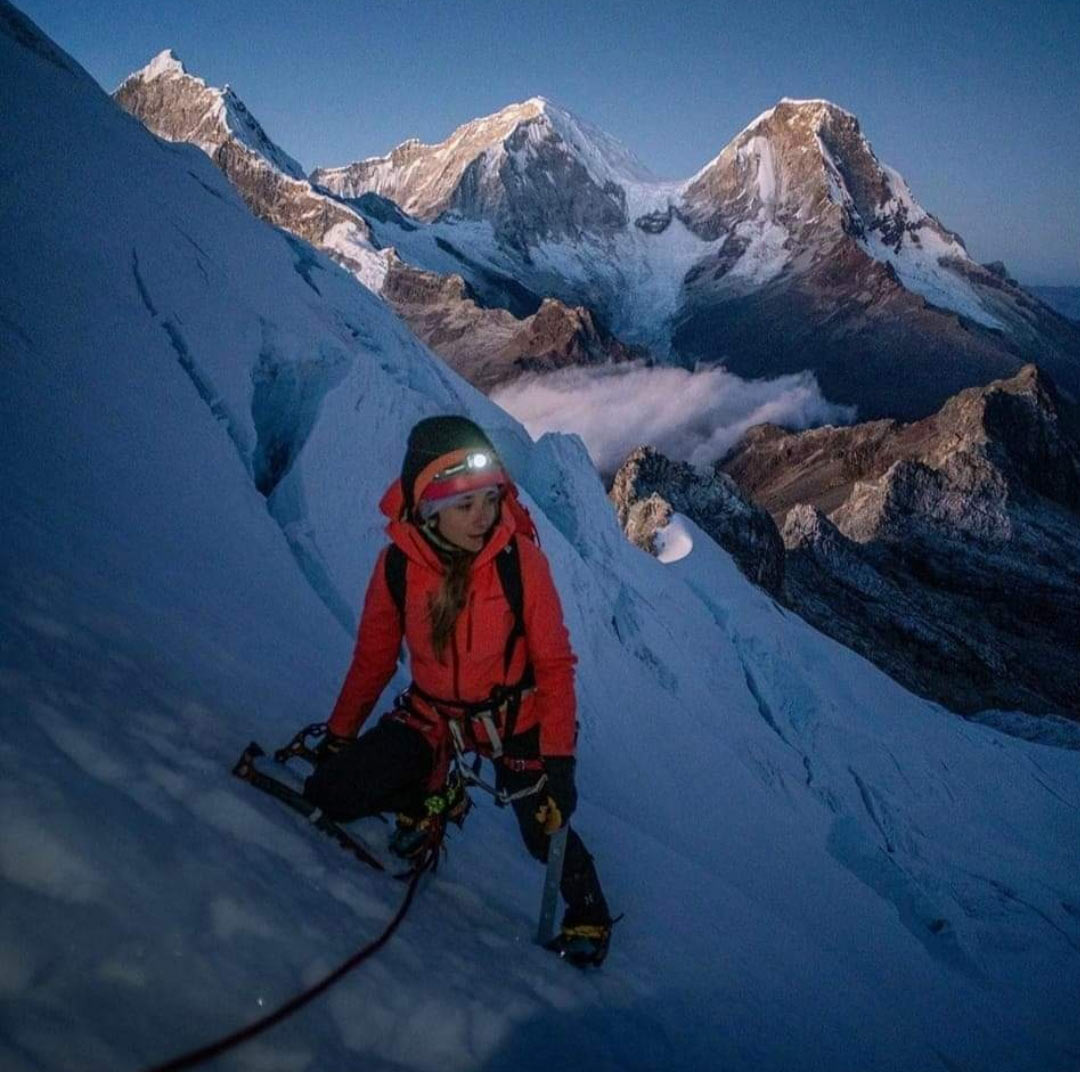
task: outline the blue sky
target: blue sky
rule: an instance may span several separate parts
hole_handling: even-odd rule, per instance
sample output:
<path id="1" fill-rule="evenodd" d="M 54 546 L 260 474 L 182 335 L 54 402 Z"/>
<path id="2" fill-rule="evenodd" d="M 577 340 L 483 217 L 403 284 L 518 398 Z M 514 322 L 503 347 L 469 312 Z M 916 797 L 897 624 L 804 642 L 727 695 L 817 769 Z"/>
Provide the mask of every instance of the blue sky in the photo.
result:
<path id="1" fill-rule="evenodd" d="M 747 123 L 781 97 L 825 97 L 856 113 L 879 157 L 903 173 L 920 203 L 963 237 L 978 260 L 1002 259 L 1023 282 L 1080 286 L 1080 0 L 828 0 L 690 0 L 678 5 L 590 0 L 260 0 L 113 0 L 21 0 L 20 6 L 108 90 L 163 48 L 172 47 L 191 71 L 218 85 L 230 83 L 276 141 L 309 169 L 382 153 L 409 136 L 438 142 L 458 124 L 529 96 L 544 95 L 616 136 L 662 177 L 686 177 L 708 161 Z"/>

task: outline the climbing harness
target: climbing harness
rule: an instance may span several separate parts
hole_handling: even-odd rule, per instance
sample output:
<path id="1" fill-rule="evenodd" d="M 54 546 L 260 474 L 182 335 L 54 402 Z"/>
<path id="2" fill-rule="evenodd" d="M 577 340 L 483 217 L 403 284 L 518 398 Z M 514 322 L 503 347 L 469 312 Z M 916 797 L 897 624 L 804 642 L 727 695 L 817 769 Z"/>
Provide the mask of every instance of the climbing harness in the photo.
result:
<path id="1" fill-rule="evenodd" d="M 533 686 L 496 686 L 487 700 L 476 703 L 444 700 L 430 695 L 414 683 L 395 699 L 394 713 L 409 716 L 423 722 L 430 721 L 431 716 L 418 710 L 412 703 L 413 695 L 421 698 L 446 727 L 451 753 L 449 759 L 450 767 L 465 784 L 475 786 L 491 795 L 498 806 L 504 807 L 516 801 L 540 793 L 548 781 L 541 757 L 518 758 L 506 755 L 495 721 L 502 715 L 505 738 L 511 737 L 521 699 L 532 690 Z M 513 793 L 490 784 L 480 776 L 481 757 L 478 752 L 470 763 L 465 754 L 476 750 L 480 744 L 473 724 L 478 724 L 483 728 L 491 761 L 516 772 L 537 771 L 540 775 L 535 784 Z"/>

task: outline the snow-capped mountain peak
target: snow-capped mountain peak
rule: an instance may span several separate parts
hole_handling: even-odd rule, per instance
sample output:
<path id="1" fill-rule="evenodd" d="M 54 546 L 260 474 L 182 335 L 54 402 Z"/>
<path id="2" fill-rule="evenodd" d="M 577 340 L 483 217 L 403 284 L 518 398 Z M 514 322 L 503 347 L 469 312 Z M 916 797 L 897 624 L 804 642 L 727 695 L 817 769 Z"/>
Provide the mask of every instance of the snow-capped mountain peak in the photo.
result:
<path id="1" fill-rule="evenodd" d="M 407 212 L 424 220 L 449 212 L 464 217 L 493 219 L 497 229 L 515 240 L 574 232 L 581 223 L 591 223 L 604 230 L 626 223 L 625 199 L 621 186 L 654 180 L 650 172 L 616 139 L 539 95 L 461 125 L 442 142 L 430 145 L 411 138 L 384 156 L 369 158 L 345 166 L 316 170 L 311 180 L 340 196 L 356 198 L 369 191 L 394 200 Z"/>
<path id="2" fill-rule="evenodd" d="M 827 100 L 784 98 L 749 124 L 685 185 L 686 214 L 697 232 L 711 239 L 733 234 L 750 249 L 753 270 L 747 277 L 754 285 L 769 281 L 803 253 L 819 258 L 841 242 L 853 240 L 872 260 L 889 265 L 907 289 L 922 295 L 936 305 L 951 308 L 993 328 L 999 322 L 977 302 L 965 276 L 978 271 L 959 237 L 946 229 L 916 201 L 900 174 L 880 162 L 852 113 Z"/>
<path id="3" fill-rule="evenodd" d="M 209 156 L 228 177 L 253 212 L 266 221 L 324 249 L 369 288 L 380 290 L 387 270 L 387 258 L 372 247 L 369 227 L 359 212 L 312 188 L 299 164 L 269 139 L 261 126 L 229 84 L 219 89 L 189 73 L 171 49 L 159 53 L 148 65 L 125 80 L 113 95 L 117 102 L 159 136 L 169 140 L 193 143 Z"/>
<path id="4" fill-rule="evenodd" d="M 573 146 L 579 158 L 598 182 L 614 182 L 618 184 L 657 182 L 656 176 L 632 154 L 630 150 L 615 138 L 604 131 L 542 97 L 531 98 L 530 103 L 538 103 L 551 126 L 567 144 Z"/>
<path id="5" fill-rule="evenodd" d="M 163 137 L 193 142 L 210 155 L 231 138 L 253 151 L 284 175 L 294 179 L 305 179 L 305 172 L 301 165 L 271 140 L 240 98 L 228 84 L 220 89 L 209 85 L 201 78 L 190 74 L 171 48 L 159 53 L 145 66 L 128 77 L 115 91 L 114 98 Z"/>
<path id="6" fill-rule="evenodd" d="M 186 75 L 187 71 L 179 58 L 169 47 L 158 54 L 143 68 L 130 77 L 140 77 L 146 80 L 173 75 Z"/>

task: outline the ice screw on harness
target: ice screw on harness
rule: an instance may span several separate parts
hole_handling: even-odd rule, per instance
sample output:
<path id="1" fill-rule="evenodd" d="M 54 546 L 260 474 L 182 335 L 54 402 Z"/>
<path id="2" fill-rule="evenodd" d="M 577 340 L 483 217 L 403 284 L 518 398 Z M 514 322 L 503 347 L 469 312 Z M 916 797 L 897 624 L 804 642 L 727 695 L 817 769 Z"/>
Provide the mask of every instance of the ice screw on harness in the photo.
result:
<path id="1" fill-rule="evenodd" d="M 459 827 L 463 826 L 465 818 L 472 805 L 466 791 L 465 782 L 457 768 L 451 771 L 444 789 L 440 792 L 428 795 L 423 802 L 423 814 L 416 816 L 400 813 L 396 816 L 396 828 L 390 839 L 389 848 L 393 854 L 403 859 L 412 861 L 430 849 L 434 843 L 441 844 L 447 824 L 451 822 Z"/>

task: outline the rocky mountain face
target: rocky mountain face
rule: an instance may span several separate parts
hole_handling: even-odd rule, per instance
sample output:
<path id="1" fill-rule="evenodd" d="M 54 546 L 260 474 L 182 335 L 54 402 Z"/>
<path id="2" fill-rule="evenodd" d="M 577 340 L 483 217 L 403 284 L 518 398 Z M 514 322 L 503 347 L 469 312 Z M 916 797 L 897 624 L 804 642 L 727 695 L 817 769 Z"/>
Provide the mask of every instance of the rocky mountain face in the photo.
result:
<path id="1" fill-rule="evenodd" d="M 651 447 L 642 446 L 632 452 L 617 472 L 609 493 L 621 525 L 630 541 L 643 550 L 654 554 L 656 533 L 665 527 L 676 512 L 690 518 L 730 553 L 744 575 L 776 597 L 783 591 L 784 549 L 775 525 L 767 512 L 752 503 L 739 489 L 733 480 L 717 468 L 704 476 L 687 464 L 671 461 Z"/>
<path id="2" fill-rule="evenodd" d="M 1068 322 L 1020 288 L 1001 265 L 981 266 L 969 257 L 961 239 L 918 205 L 901 176 L 876 158 L 855 117 L 826 101 L 783 101 L 751 124 L 685 187 L 682 213 L 690 228 L 719 244 L 686 277 L 685 298 L 673 326 L 673 348 L 688 360 L 723 360 L 731 370 L 748 377 L 813 368 L 827 397 L 857 404 L 864 416 L 920 417 L 960 389 L 1014 373 L 1028 354 L 1052 370 L 1071 394 L 1080 386 L 1080 336 Z"/>
<path id="3" fill-rule="evenodd" d="M 642 355 L 613 337 L 587 309 L 536 296 L 510 279 L 476 272 L 473 284 L 456 274 L 439 274 L 412 267 L 374 237 L 368 218 L 377 224 L 389 221 L 406 230 L 417 225 L 377 191 L 362 192 L 346 183 L 335 183 L 343 196 L 332 195 L 306 179 L 300 166 L 272 142 L 231 88 L 216 89 L 189 73 L 170 50 L 124 81 L 113 98 L 160 137 L 197 144 L 218 165 L 257 216 L 325 251 L 371 289 L 381 293 L 418 336 L 462 376 L 486 392 L 526 372 L 539 372 L 572 365 L 618 362 Z M 517 112 L 503 116 L 493 129 L 463 133 L 439 158 L 441 167 L 453 175 L 453 159 L 522 118 Z M 422 146 L 393 153 L 396 163 L 415 159 Z M 526 107 L 522 115 L 542 116 L 542 110 Z M 393 182 L 385 190 L 396 193 Z M 344 195 L 357 196 L 351 204 Z"/>
<path id="4" fill-rule="evenodd" d="M 413 210 L 439 240 L 470 249 L 471 261 L 496 266 L 538 293 L 588 306 L 622 338 L 648 345 L 656 357 L 690 364 L 720 362 L 741 375 L 757 377 L 812 368 L 829 400 L 857 405 L 863 416 L 922 417 L 961 389 L 1013 374 L 1029 359 L 1050 370 L 1065 393 L 1080 397 L 1080 329 L 1020 287 L 1001 265 L 981 266 L 970 258 L 961 239 L 917 203 L 900 174 L 878 161 L 854 116 L 829 102 L 783 100 L 748 126 L 696 175 L 681 183 L 657 183 L 612 139 L 539 97 L 463 126 L 438 146 L 407 142 L 384 157 L 314 173 L 317 181 L 347 197 L 374 190 Z M 489 222 L 494 243 L 487 247 L 460 223 Z M 413 264 L 436 268 L 417 243 Z"/>
<path id="5" fill-rule="evenodd" d="M 793 435 L 771 426 L 756 427 L 720 466 L 748 496 L 768 510 L 780 526 L 786 550 L 786 600 L 813 625 L 870 658 L 906 686 L 965 714 L 995 708 L 1080 717 L 1080 414 L 1033 365 L 1014 377 L 960 393 L 933 415 L 918 422 L 875 421 L 847 428 L 821 428 Z"/>
<path id="6" fill-rule="evenodd" d="M 364 217 L 348 206 L 315 190 L 305 177 L 302 167 L 271 141 L 258 122 L 230 88 L 219 89 L 188 73 L 179 59 L 168 49 L 125 80 L 113 95 L 118 104 L 163 139 L 195 143 L 217 164 L 256 216 L 324 250 L 371 288 L 378 289 L 386 268 L 376 249 Z"/>
<path id="7" fill-rule="evenodd" d="M 495 114 L 464 124 L 438 145 L 425 145 L 414 139 L 397 146 L 390 154 L 337 168 L 315 169 L 311 179 L 339 196 L 354 198 L 371 191 L 395 201 L 408 213 L 427 222 L 442 217 L 490 221 L 499 240 L 523 252 L 537 241 L 612 234 L 628 225 L 627 200 L 623 182 L 649 178 L 648 174 L 619 143 L 539 96 L 508 107 Z"/>
<path id="8" fill-rule="evenodd" d="M 390 250 L 389 270 L 383 285 L 382 295 L 414 332 L 452 368 L 486 393 L 527 373 L 541 373 L 571 366 L 608 364 L 642 358 L 641 350 L 626 346 L 597 323 L 591 311 L 583 307 L 570 307 L 554 299 L 544 299 L 534 313 L 520 318 L 502 308 L 485 308 L 460 274 L 446 276 L 410 267 Z"/>

